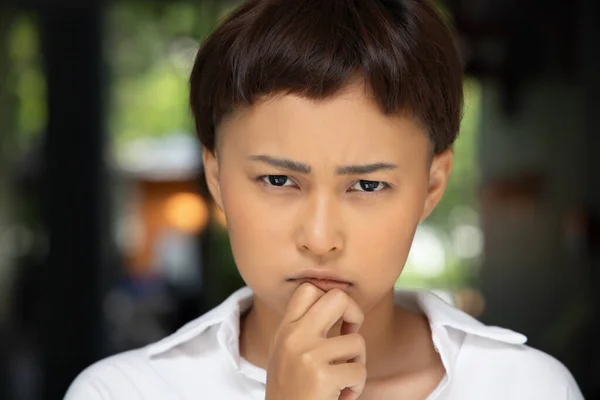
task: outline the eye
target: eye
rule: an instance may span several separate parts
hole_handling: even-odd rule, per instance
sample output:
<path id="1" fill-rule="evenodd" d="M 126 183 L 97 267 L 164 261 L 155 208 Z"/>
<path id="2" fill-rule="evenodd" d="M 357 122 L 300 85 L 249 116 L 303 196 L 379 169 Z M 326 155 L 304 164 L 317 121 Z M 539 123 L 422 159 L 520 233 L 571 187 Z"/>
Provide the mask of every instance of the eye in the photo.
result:
<path id="1" fill-rule="evenodd" d="M 282 175 L 265 175 L 267 176 L 263 176 L 259 177 L 259 180 L 270 186 L 281 187 L 291 186 L 295 186 L 295 184 L 288 176 Z"/>
<path id="2" fill-rule="evenodd" d="M 370 192 L 377 192 L 385 189 L 389 187 L 389 186 L 386 182 L 378 181 L 359 180 L 351 186 L 351 191 Z"/>

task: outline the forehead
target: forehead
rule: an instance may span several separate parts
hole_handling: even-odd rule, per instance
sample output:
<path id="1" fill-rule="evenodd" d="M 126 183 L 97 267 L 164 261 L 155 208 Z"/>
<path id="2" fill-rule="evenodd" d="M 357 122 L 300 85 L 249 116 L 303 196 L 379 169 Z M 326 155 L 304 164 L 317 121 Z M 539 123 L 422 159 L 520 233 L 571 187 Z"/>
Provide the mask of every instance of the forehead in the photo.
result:
<path id="1" fill-rule="evenodd" d="M 262 99 L 251 106 L 238 110 L 226 118 L 219 127 L 218 138 L 227 147 L 243 148 L 248 151 L 297 153 L 308 152 L 313 154 L 326 155 L 328 151 L 341 156 L 373 153 L 378 156 L 392 155 L 389 153 L 425 151 L 430 147 L 426 133 L 417 122 L 407 115 L 385 115 L 363 87 L 358 85 L 351 87 L 336 95 L 324 100 L 314 100 L 291 94 L 274 96 Z"/>

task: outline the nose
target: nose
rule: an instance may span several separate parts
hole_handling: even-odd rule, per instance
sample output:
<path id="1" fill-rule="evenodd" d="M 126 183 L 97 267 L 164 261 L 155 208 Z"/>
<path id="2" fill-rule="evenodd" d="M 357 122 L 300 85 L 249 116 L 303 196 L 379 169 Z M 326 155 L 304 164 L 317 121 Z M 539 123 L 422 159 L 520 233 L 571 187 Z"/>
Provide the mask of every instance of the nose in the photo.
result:
<path id="1" fill-rule="evenodd" d="M 335 200 L 322 195 L 318 196 L 316 195 L 306 201 L 304 209 L 300 216 L 299 226 L 297 234 L 297 240 L 298 248 L 302 251 L 310 254 L 314 257 L 321 258 L 331 255 L 340 253 L 343 249 L 345 240 L 342 228 L 339 205 L 336 204 Z"/>

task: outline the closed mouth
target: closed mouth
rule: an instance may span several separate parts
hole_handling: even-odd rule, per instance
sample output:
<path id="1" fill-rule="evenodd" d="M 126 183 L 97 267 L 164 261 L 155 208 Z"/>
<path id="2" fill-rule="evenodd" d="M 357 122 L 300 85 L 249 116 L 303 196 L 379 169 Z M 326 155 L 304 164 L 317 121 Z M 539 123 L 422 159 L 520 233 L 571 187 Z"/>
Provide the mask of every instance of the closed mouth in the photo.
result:
<path id="1" fill-rule="evenodd" d="M 306 282 L 310 283 L 322 290 L 326 292 L 335 289 L 347 290 L 352 284 L 350 282 L 333 279 L 326 278 L 308 277 L 303 277 L 299 278 L 290 279 L 290 281 L 297 283 L 299 285 Z"/>

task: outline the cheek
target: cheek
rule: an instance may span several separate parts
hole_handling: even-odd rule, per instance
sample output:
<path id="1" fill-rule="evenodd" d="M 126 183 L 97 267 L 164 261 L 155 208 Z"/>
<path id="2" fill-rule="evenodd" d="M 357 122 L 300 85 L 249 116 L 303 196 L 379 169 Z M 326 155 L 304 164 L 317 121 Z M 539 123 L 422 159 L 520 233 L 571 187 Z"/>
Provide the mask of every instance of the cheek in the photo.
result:
<path id="1" fill-rule="evenodd" d="M 289 221 L 286 220 L 289 216 L 284 209 L 275 207 L 262 200 L 258 197 L 251 194 L 235 193 L 224 195 L 225 212 L 227 213 L 229 231 L 231 240 L 244 247 L 276 249 L 276 242 L 287 237 L 286 227 L 289 226 Z"/>
<path id="2" fill-rule="evenodd" d="M 418 223 L 418 219 L 413 216 L 399 215 L 385 221 L 382 229 L 385 233 L 385 238 L 381 238 L 382 244 L 380 254 L 386 265 L 390 265 L 390 269 L 397 275 L 399 275 L 407 259 Z"/>
<path id="3" fill-rule="evenodd" d="M 367 270 L 373 282 L 385 282 L 385 285 L 393 284 L 398 277 L 406 261 L 423 208 L 425 200 L 425 195 L 418 192 L 414 192 L 407 196 L 398 196 L 375 209 L 361 220 L 354 229 L 356 235 L 353 242 L 356 247 L 353 252 L 357 256 L 359 256 L 372 266 Z"/>
<path id="4" fill-rule="evenodd" d="M 235 261 L 240 273 L 248 285 L 255 289 L 264 283 L 264 276 L 276 276 L 273 263 L 268 260 L 276 260 L 280 262 L 285 262 L 284 250 L 286 247 L 284 242 L 289 235 L 285 228 L 290 225 L 285 221 L 286 214 L 270 205 L 259 196 L 255 195 L 257 188 L 243 179 L 238 179 L 237 182 L 222 182 L 222 194 L 224 206 L 227 217 L 230 241 Z"/>

